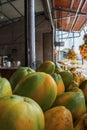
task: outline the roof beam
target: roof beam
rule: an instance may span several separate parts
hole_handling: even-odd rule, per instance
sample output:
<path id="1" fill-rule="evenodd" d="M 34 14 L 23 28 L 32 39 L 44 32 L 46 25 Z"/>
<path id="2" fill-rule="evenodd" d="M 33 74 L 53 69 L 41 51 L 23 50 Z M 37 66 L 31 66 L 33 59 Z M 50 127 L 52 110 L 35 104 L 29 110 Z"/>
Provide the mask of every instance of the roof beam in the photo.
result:
<path id="1" fill-rule="evenodd" d="M 9 21 L 13 22 L 13 20 L 4 13 L 1 11 L 0 12 L 1 14 L 6 17 Z"/>
<path id="2" fill-rule="evenodd" d="M 22 17 L 19 17 L 11 19 L 14 20 L 10 23 L 9 21 L 11 20 L 3 21 L 5 22 L 0 22 L 0 28 L 2 28 L 12 24 L 19 21 Z"/>
<path id="3" fill-rule="evenodd" d="M 61 8 L 53 8 L 54 11 L 64 11 L 64 12 L 76 14 L 76 11 L 67 9 Z M 87 14 L 80 11 L 77 13 L 80 15 L 87 15 Z"/>
<path id="4" fill-rule="evenodd" d="M 80 2 L 77 9 L 74 20 L 73 21 L 70 31 L 72 30 L 74 26 L 78 16 L 78 13 L 82 5 L 83 0 L 80 0 Z"/>
<path id="5" fill-rule="evenodd" d="M 0 0 L 0 6 L 4 4 L 7 4 L 9 2 L 7 1 L 3 1 L 3 2 Z M 12 2 L 17 1 L 15 0 L 9 0 Z"/>
<path id="6" fill-rule="evenodd" d="M 41 0 L 43 5 L 46 16 L 46 17 L 50 19 L 50 22 L 53 29 L 55 30 L 54 22 L 53 19 L 52 14 L 50 1 L 48 0 L 43 0 L 45 1 Z"/>
<path id="7" fill-rule="evenodd" d="M 10 5 L 23 17 L 23 14 L 13 5 L 11 1 L 7 0 Z"/>

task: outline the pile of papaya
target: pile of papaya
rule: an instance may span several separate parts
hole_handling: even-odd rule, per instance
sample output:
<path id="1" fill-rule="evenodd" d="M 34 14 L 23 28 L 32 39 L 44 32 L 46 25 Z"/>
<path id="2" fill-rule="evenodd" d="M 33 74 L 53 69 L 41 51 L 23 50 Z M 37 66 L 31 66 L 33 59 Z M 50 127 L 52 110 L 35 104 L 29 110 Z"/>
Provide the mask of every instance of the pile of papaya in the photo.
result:
<path id="1" fill-rule="evenodd" d="M 85 78 L 79 77 L 76 73 L 75 69 L 66 70 L 62 69 L 60 65 L 59 64 L 49 60 L 50 61 L 45 61 L 41 64 L 34 71 L 32 68 L 28 67 L 19 67 L 11 76 L 8 81 L 6 78 L 2 77 L 0 79 L 0 129 L 3 130 L 56 130 L 86 130 L 87 128 L 87 79 Z"/>

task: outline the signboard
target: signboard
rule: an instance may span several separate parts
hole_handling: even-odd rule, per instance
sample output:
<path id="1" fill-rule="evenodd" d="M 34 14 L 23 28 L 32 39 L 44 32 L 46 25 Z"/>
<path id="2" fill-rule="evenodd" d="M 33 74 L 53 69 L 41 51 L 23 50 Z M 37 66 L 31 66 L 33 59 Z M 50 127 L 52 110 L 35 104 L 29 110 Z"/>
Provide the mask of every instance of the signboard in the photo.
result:
<path id="1" fill-rule="evenodd" d="M 60 42 L 55 42 L 55 46 L 64 46 L 64 42 L 62 42 L 58 41 Z"/>

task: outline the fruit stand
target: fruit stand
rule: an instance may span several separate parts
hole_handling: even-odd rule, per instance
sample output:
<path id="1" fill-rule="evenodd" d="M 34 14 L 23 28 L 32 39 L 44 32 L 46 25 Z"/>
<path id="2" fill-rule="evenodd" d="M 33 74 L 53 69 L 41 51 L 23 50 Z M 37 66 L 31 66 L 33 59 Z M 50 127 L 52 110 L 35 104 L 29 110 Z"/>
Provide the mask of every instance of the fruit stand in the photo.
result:
<path id="1" fill-rule="evenodd" d="M 86 79 L 87 77 L 87 67 L 86 62 L 84 65 L 80 62 L 78 60 L 74 60 L 64 59 L 60 61 L 58 61 L 58 62 L 63 69 L 70 69 L 68 70 L 73 69 L 77 72 L 75 73 L 77 73 L 85 77 Z"/>
<path id="2" fill-rule="evenodd" d="M 39 65 L 35 70 L 29 67 L 20 67 L 16 69 L 10 77 L 9 79 L 4 78 L 0 78 L 0 88 L 1 86 L 0 93 L 0 129 L 2 130 L 6 130 L 6 126 L 8 123 L 8 126 L 9 130 L 26 130 L 38 130 L 55 130 L 53 129 L 60 130 L 65 130 L 63 129 L 72 130 L 85 130 L 84 127 L 87 127 L 87 122 L 85 121 L 87 118 L 87 112 L 86 108 L 87 104 L 87 92 L 85 91 L 87 88 L 87 79 L 86 77 L 82 77 L 78 75 L 75 69 L 71 69 L 67 67 L 67 70 L 61 67 L 60 63 L 56 63 L 51 61 L 45 61 Z M 9 117 L 9 122 L 8 120 Z"/>
<path id="3" fill-rule="evenodd" d="M 11 67 L 1 67 L 0 70 L 0 130 L 87 130 L 87 65 L 84 65 L 77 60 L 76 54 L 73 48 L 70 48 L 66 55 L 64 59 L 56 61 L 56 55 L 58 51 L 53 52 L 52 56 L 52 60 L 50 59 L 44 60 L 44 55 L 42 61 L 38 66 L 34 67 L 35 63 L 35 42 L 34 27 L 30 26 L 30 30 L 31 31 L 27 30 L 29 26 L 33 24 L 33 19 L 31 20 L 27 14 L 29 11 L 29 15 L 34 17 L 33 12 L 34 7 L 33 0 L 29 1 L 26 1 L 25 4 L 27 8 L 26 13 L 26 22 L 27 20 L 26 28 L 26 33 L 28 33 L 26 36 L 26 40 L 25 53 L 26 57 L 25 62 L 26 60 L 26 66 Z M 53 10 L 52 15 L 54 19 L 49 18 L 51 22 L 53 31 L 54 33 L 54 24 L 55 22 L 56 29 L 68 31 L 76 31 L 82 27 L 78 24 L 78 22 L 83 24 L 86 18 L 82 17 L 86 14 L 85 9 L 87 5 L 87 1 L 79 0 L 77 2 L 74 0 L 69 1 L 65 0 L 66 1 L 51 0 L 52 4 L 52 11 L 49 7 L 49 0 L 44 0 L 45 2 L 44 9 L 48 8 L 45 13 L 49 12 L 50 17 Z M 87 62 L 87 34 L 84 37 L 84 44 L 78 47 L 83 60 Z M 43 55 L 44 50 L 40 53 L 39 51 L 44 45 L 36 43 L 43 46 L 36 46 L 38 53 Z M 54 46 L 52 42 L 52 46 L 47 48 L 48 55 L 49 53 L 48 48 L 53 51 L 55 44 Z M 40 22 L 40 26 L 43 23 L 44 19 Z M 39 37 L 43 37 L 41 31 Z M 43 39 L 35 39 L 40 42 Z M 46 44 L 49 44 L 49 38 Z M 51 39 L 51 43 L 55 38 Z M 30 2 L 30 11 L 29 8 L 29 3 Z M 31 4 L 33 5 L 33 10 L 31 5 Z M 59 8 L 63 6 L 65 8 Z M 39 25 L 37 23 L 37 28 Z M 82 23 L 80 20 L 82 19 Z M 53 57 L 55 60 L 54 62 Z M 68 18 L 68 23 L 67 21 Z M 29 38 L 30 35 L 30 40 Z M 60 43 L 62 42 L 57 42 Z M 60 50 L 60 45 L 59 48 Z"/>

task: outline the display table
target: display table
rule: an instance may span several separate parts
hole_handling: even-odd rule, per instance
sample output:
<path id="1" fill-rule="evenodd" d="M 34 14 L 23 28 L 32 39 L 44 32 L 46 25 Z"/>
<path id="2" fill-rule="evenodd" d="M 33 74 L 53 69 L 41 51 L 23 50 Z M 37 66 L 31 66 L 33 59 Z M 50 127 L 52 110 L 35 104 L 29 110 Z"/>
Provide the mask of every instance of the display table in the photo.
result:
<path id="1" fill-rule="evenodd" d="M 17 67 L 9 67 L 11 68 L 4 67 L 0 67 L 0 75 L 1 77 L 5 77 L 5 78 L 9 79 L 10 77 L 14 72 L 15 71 L 17 70 Z"/>

